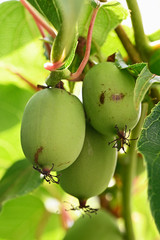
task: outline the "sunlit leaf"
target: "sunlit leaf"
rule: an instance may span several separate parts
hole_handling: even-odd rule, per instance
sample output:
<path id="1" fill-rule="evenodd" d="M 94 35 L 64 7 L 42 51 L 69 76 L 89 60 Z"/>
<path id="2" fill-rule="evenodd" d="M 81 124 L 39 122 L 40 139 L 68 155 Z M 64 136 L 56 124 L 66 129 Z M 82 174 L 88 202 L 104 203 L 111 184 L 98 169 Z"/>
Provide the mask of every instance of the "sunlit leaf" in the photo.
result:
<path id="1" fill-rule="evenodd" d="M 46 59 L 44 56 L 44 50 L 42 46 L 43 43 L 39 40 L 35 40 L 18 49 L 10 54 L 0 59 L 0 75 L 1 77 L 0 82 L 5 83 L 15 83 L 20 86 L 24 87 L 28 87 L 28 84 L 25 82 L 19 77 L 12 73 L 12 68 L 17 72 L 23 76 L 25 78 L 32 83 L 36 84 L 35 85 L 44 83 L 46 78 L 48 74 L 48 71 L 44 69 L 43 65 L 46 61 Z"/>
<path id="2" fill-rule="evenodd" d="M 42 183 L 42 179 L 40 179 L 40 174 L 34 170 L 31 164 L 28 160 L 24 159 L 26 160 L 21 160 L 16 162 L 11 166 L 9 167 L 4 175 L 0 181 L 0 202 L 2 205 L 3 201 L 5 201 L 9 199 L 15 198 L 22 195 L 26 194 L 32 191 L 36 188 Z"/>
<path id="3" fill-rule="evenodd" d="M 57 6 L 57 0 L 51 0 L 53 1 L 48 0 L 48 1 L 41 0 L 35 1 L 37 0 L 27 0 L 36 10 L 44 16 L 46 20 L 50 22 L 57 30 L 59 30 L 61 22 L 61 19 L 59 15 L 59 10 Z"/>
<path id="4" fill-rule="evenodd" d="M 40 34 L 30 14 L 24 8 L 20 2 L 16 1 L 6 1 L 8 2 L 1 3 L 0 6 L 0 54 L 0 58 L 5 55 L 7 55 L 16 50 L 16 49 L 21 47 L 37 38 Z"/>
<path id="5" fill-rule="evenodd" d="M 0 111 L 1 115 L 0 120 L 0 132 L 5 130 L 15 125 L 21 121 L 22 116 L 24 108 L 29 98 L 32 96 L 33 92 L 33 91 L 26 90 L 18 87 L 12 84 L 13 85 L 0 85 Z"/>
<path id="6" fill-rule="evenodd" d="M 1 211 L 0 218 L 0 236 L 5 239 L 18 240 L 32 240 L 36 239 L 36 235 L 39 227 L 41 227 L 39 225 L 44 213 L 45 213 L 45 209 L 43 204 L 40 199 L 37 198 L 33 196 L 24 196 L 6 202 L 3 207 Z"/>
<path id="7" fill-rule="evenodd" d="M 11 163 L 18 159 L 20 159 L 24 157 L 21 147 L 20 140 L 20 126 L 23 113 L 26 104 L 29 99 L 33 94 L 33 91 L 25 90 L 27 89 L 20 88 L 12 84 L 6 85 L 8 84 L 4 85 L 0 85 L 0 110 L 1 114 L 0 121 L 0 170 L 4 170 L 7 167 L 11 165 Z"/>

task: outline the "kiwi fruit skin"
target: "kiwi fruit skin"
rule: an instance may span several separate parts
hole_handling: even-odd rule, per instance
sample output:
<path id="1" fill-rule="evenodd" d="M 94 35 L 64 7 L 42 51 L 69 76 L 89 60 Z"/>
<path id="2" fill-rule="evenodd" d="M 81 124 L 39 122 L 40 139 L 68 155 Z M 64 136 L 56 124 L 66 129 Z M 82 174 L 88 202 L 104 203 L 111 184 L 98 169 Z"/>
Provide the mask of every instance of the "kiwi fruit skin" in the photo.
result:
<path id="1" fill-rule="evenodd" d="M 86 133 L 84 143 L 82 150 L 80 154 L 74 163 L 69 167 L 59 172 L 60 176 L 60 184 L 64 191 L 76 197 L 80 200 L 85 200 L 93 196 L 99 195 L 101 193 L 108 187 L 109 182 L 112 177 L 114 173 L 117 161 L 117 150 L 108 145 L 108 141 L 105 136 L 99 133 L 88 124 L 86 126 Z"/>
<path id="2" fill-rule="evenodd" d="M 25 108 L 22 120 L 21 131 L 21 143 L 23 151 L 27 159 L 30 160 L 33 165 L 38 165 L 45 169 L 54 166 L 53 170 L 57 171 L 64 169 L 69 166 L 75 161 L 79 154 L 82 148 L 85 136 L 85 117 L 83 108 L 82 104 L 79 99 L 75 96 L 70 94 L 63 89 L 53 88 L 49 88 L 40 91 L 34 94 L 27 104 Z"/>
<path id="3" fill-rule="evenodd" d="M 109 213 L 102 209 L 97 212 L 97 214 L 94 214 L 90 217 L 86 215 L 87 216 L 80 217 L 68 231 L 65 236 L 63 240 L 99 240 L 97 239 L 104 240 L 123 240 L 123 238 L 122 234 L 119 229 L 115 218 Z"/>
<path id="4" fill-rule="evenodd" d="M 121 70 L 117 68 L 115 64 L 111 62 L 104 62 L 96 65 L 88 71 L 84 78 L 83 85 L 83 102 L 87 118 L 91 125 L 98 131 L 106 136 L 110 134 L 116 134 L 115 126 L 117 125 L 120 130 L 124 130 L 126 124 L 128 129 L 133 129 L 136 125 L 140 117 L 141 109 L 141 105 L 137 110 L 134 103 L 134 95 L 135 79 L 128 73 L 126 69 Z"/>

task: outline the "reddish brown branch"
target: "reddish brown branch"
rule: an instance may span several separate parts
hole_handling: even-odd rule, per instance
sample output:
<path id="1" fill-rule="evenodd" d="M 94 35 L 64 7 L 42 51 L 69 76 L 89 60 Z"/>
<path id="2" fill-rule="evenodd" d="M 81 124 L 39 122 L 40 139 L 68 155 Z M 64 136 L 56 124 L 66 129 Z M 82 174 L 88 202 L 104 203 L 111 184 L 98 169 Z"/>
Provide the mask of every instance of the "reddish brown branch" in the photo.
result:
<path id="1" fill-rule="evenodd" d="M 43 38 L 45 38 L 45 34 L 43 28 L 39 23 L 39 22 L 36 21 L 36 18 L 35 21 L 40 32 Z M 46 49 L 48 53 L 48 56 L 50 56 L 51 51 L 51 47 L 49 43 L 45 42 L 44 42 Z"/>
<path id="2" fill-rule="evenodd" d="M 137 50 L 128 37 L 122 25 L 118 25 L 115 29 L 115 31 L 117 34 L 122 43 L 130 58 L 133 63 L 137 63 L 142 62 L 141 58 Z"/>
<path id="3" fill-rule="evenodd" d="M 91 21 L 90 24 L 88 31 L 86 46 L 86 49 L 84 57 L 77 71 L 71 75 L 71 79 L 73 82 L 74 78 L 76 80 L 81 74 L 83 70 L 89 59 L 91 47 L 92 35 L 94 25 L 97 13 L 99 8 L 98 7 L 93 10 Z"/>
<path id="4" fill-rule="evenodd" d="M 30 87 L 36 91 L 38 91 L 38 90 L 37 86 L 32 83 L 23 76 L 23 75 L 16 71 L 17 70 L 12 67 L 9 67 L 5 66 L 7 67 L 3 67 L 11 73 L 14 74 L 20 78 L 22 80 L 27 83 Z"/>

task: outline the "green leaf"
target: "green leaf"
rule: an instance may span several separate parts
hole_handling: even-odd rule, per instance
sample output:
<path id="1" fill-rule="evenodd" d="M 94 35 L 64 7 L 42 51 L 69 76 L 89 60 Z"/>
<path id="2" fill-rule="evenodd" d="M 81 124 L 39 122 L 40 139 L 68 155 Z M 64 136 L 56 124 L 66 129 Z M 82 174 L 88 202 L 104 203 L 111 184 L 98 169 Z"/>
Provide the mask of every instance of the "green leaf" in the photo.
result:
<path id="1" fill-rule="evenodd" d="M 5 201 L 9 199 L 15 198 L 22 195 L 26 194 L 32 191 L 36 188 L 42 183 L 42 179 L 40 179 L 40 174 L 36 171 L 33 168 L 31 164 L 28 160 L 24 159 L 26 160 L 21 160 L 16 162 L 11 166 L 7 170 L 0 182 L 0 202 L 1 204 Z"/>
<path id="2" fill-rule="evenodd" d="M 159 222 L 160 216 L 160 166 L 160 103 L 158 103 L 153 109 L 150 115 L 146 118 L 141 134 L 140 138 L 138 142 L 138 150 L 144 155 L 146 163 L 147 163 L 148 177 L 148 196 L 152 213 L 154 219 L 156 224 L 159 231 L 160 233 L 160 220 Z"/>
<path id="3" fill-rule="evenodd" d="M 143 68 L 147 66 L 147 63 L 145 63 L 141 62 L 143 63 L 138 63 L 131 65 L 128 66 L 127 69 L 133 76 L 138 77 L 141 72 L 143 69 Z"/>
<path id="4" fill-rule="evenodd" d="M 37 0 L 27 0 L 38 12 L 44 16 L 46 20 L 50 22 L 55 28 L 57 30 L 59 30 L 60 29 L 61 19 L 59 14 L 59 10 L 57 4 L 57 0 Z"/>
<path id="5" fill-rule="evenodd" d="M 38 238 L 36 238 L 37 232 L 40 227 L 41 220 L 46 211 L 43 204 L 40 199 L 37 198 L 33 196 L 24 196 L 6 202 L 3 207 L 0 216 L 0 236 L 5 239 L 15 240 L 34 240 Z"/>
<path id="6" fill-rule="evenodd" d="M 19 48 L 23 46 L 37 38 L 40 34 L 35 23 L 34 23 L 33 19 L 29 13 L 24 8 L 20 2 L 16 1 L 6 1 L 8 2 L 1 3 L 0 6 L 0 47 L 0 57 L 7 55 Z"/>
<path id="7" fill-rule="evenodd" d="M 44 50 L 42 46 L 42 42 L 39 40 L 35 40 L 16 50 L 10 54 L 0 59 L 0 70 L 1 82 L 6 84 L 7 83 L 15 83 L 19 86 L 24 87 L 28 87 L 28 84 L 19 77 L 12 73 L 12 68 L 30 82 L 36 85 L 39 84 L 43 84 L 48 74 L 48 71 L 44 69 L 43 65 L 46 61 L 46 59 L 44 56 Z M 2 40 L 5 41 L 5 39 Z"/>
<path id="8" fill-rule="evenodd" d="M 115 55 L 115 63 L 119 69 L 127 69 L 133 76 L 138 77 L 141 72 L 143 69 L 147 64 L 148 63 L 141 62 L 143 63 L 138 63 L 130 65 L 127 65 L 125 61 L 124 61 L 122 56 L 120 52 L 117 52 Z"/>
<path id="9" fill-rule="evenodd" d="M 111 30 L 108 35 L 105 41 L 100 50 L 101 50 L 101 52 L 104 56 L 106 58 L 114 53 L 119 51 L 122 55 L 123 57 L 127 57 L 128 55 L 122 43 L 116 33 L 115 30 Z M 123 25 L 123 27 L 127 35 L 133 44 L 134 44 L 134 38 L 133 29 L 128 27 L 128 26 Z"/>
<path id="10" fill-rule="evenodd" d="M 92 39 L 94 44 L 94 40 L 100 47 L 104 43 L 108 35 L 108 33 L 121 23 L 121 21 L 125 19 L 126 18 L 128 14 L 126 9 L 124 9 L 120 3 L 116 1 L 115 1 L 104 4 L 99 10 L 95 21 L 95 22 L 93 30 Z M 79 20 L 78 31 L 79 35 L 85 37 L 87 36 L 88 28 L 89 26 L 92 13 L 92 7 L 88 4 L 86 4 L 81 15 Z"/>
<path id="11" fill-rule="evenodd" d="M 29 98 L 32 96 L 33 92 L 34 91 L 29 91 L 18 87 L 12 84 L 9 85 L 0 85 L 0 110 L 1 114 L 0 121 L 0 132 L 10 128 L 18 123 L 20 123 L 23 113 L 24 108 Z"/>
<path id="12" fill-rule="evenodd" d="M 1 114 L 0 121 L 0 171 L 3 171 L 2 172 L 16 160 L 19 159 L 24 158 L 24 155 L 21 148 L 20 139 L 20 125 L 24 109 L 26 104 L 29 99 L 33 94 L 33 92 L 23 88 L 20 88 L 12 84 L 4 85 L 0 84 L 0 110 Z"/>
<path id="13" fill-rule="evenodd" d="M 76 28 L 79 15 L 84 2 L 84 0 L 78 1 L 80 0 L 59 0 L 58 2 L 57 0 L 57 5 L 61 19 L 61 27 L 55 40 L 53 44 L 52 53 L 52 59 L 50 59 L 54 62 L 59 61 L 63 62 L 69 57 L 71 50 L 72 52 L 73 45 L 75 45 L 75 40 L 77 36 L 77 32 Z"/>
<path id="14" fill-rule="evenodd" d="M 136 108 L 138 108 L 141 102 L 142 102 L 145 95 L 153 83 L 160 83 L 160 76 L 155 75 L 150 72 L 147 65 L 146 65 L 141 72 L 138 77 L 136 81 L 136 83 L 134 93 L 134 100 Z"/>

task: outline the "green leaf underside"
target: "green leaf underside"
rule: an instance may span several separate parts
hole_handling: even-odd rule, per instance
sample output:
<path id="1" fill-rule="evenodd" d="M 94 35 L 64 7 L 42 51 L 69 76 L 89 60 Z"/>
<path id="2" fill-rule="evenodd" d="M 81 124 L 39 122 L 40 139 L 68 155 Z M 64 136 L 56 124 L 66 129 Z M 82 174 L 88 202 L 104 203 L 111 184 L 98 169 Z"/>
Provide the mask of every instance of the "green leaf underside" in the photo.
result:
<path id="1" fill-rule="evenodd" d="M 138 108 L 140 104 L 143 100 L 145 95 L 153 83 L 160 83 L 160 76 L 155 75 L 150 72 L 147 65 L 146 65 L 141 72 L 138 77 L 136 81 L 136 83 L 134 93 L 134 100 L 136 108 Z"/>
<path id="2" fill-rule="evenodd" d="M 61 19 L 61 26 L 57 36 L 53 44 L 52 55 L 52 61 L 55 62 L 60 60 L 61 61 L 65 61 L 69 56 L 73 48 L 73 44 L 75 47 L 75 41 L 77 38 L 77 26 L 78 18 L 85 0 L 78 1 L 80 0 L 58 0 L 57 3 Z"/>
<path id="3" fill-rule="evenodd" d="M 120 69 L 127 69 L 133 76 L 138 77 L 141 72 L 146 65 L 147 67 L 147 63 L 141 62 L 143 63 L 136 63 L 131 65 L 127 65 L 125 61 L 124 61 L 122 56 L 120 52 L 117 52 L 115 56 L 115 62 L 116 66 Z"/>
<path id="4" fill-rule="evenodd" d="M 142 130 L 140 138 L 138 142 L 138 150 L 144 155 L 146 163 L 147 163 L 148 177 L 148 196 L 150 204 L 152 214 L 156 224 L 159 231 L 160 233 L 160 220 L 159 222 L 160 216 L 160 103 L 158 103 L 154 108 L 151 113 L 146 119 Z"/>
<path id="5" fill-rule="evenodd" d="M 131 65 L 127 65 L 124 61 L 120 53 L 118 52 L 116 55 L 116 59 L 115 63 L 117 66 L 119 68 L 123 70 L 123 69 L 127 69 L 133 76 L 137 77 L 134 92 L 134 99 L 135 107 L 138 109 L 145 96 L 145 95 L 153 83 L 160 83 L 160 76 L 154 74 L 150 72 L 149 68 L 147 63 L 139 63 Z"/>
<path id="6" fill-rule="evenodd" d="M 1 3 L 0 6 L 0 46 L 1 44 L 0 51 L 0 57 L 7 55 L 19 48 L 23 46 L 37 38 L 40 34 L 35 23 L 34 22 L 31 16 L 28 12 L 29 11 L 25 10 L 21 3 L 17 1 L 6 1 L 8 2 Z"/>
<path id="7" fill-rule="evenodd" d="M 0 182 L 0 202 L 1 204 L 5 201 L 9 199 L 15 198 L 22 195 L 26 194 L 32 191 L 36 188 L 42 183 L 42 179 L 40 179 L 40 174 L 36 171 L 33 168 L 31 164 L 28 160 L 24 159 L 26 160 L 21 160 L 16 162 L 9 168 L 7 170 Z"/>
<path id="8" fill-rule="evenodd" d="M 57 4 L 57 0 L 37 0 L 27 0 L 38 12 L 44 16 L 46 20 L 50 22 L 55 28 L 58 31 L 60 27 L 61 21 L 61 19 L 59 14 L 59 10 Z"/>

